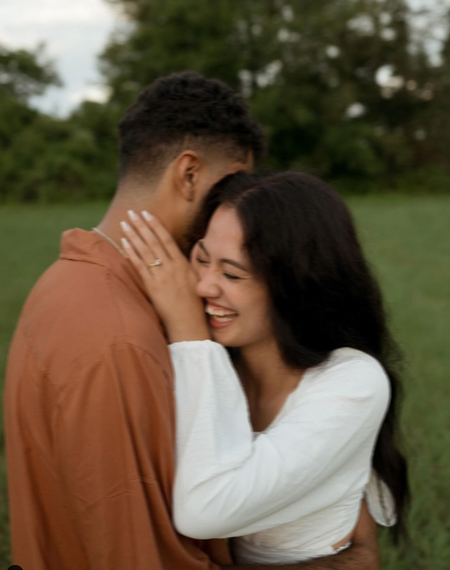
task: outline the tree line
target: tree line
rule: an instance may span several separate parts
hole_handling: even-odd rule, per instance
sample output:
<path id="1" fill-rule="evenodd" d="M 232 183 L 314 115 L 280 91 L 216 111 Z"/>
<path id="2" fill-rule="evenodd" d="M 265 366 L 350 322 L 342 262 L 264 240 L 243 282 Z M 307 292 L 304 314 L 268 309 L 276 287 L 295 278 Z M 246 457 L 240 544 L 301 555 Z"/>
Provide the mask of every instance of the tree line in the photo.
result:
<path id="1" fill-rule="evenodd" d="M 84 102 L 66 118 L 58 120 L 31 107 L 30 98 L 61 82 L 40 48 L 33 52 L 0 46 L 0 201 L 43 202 L 108 198 L 114 192 L 117 178 L 116 129 L 119 119 L 141 89 L 161 75 L 192 68 L 209 77 L 220 78 L 247 97 L 252 113 L 263 126 L 268 138 L 268 151 L 264 167 L 272 169 L 303 168 L 329 179 L 344 192 L 446 192 L 450 190 L 450 10 L 441 11 L 437 22 L 431 13 L 416 14 L 406 0 L 197 0 L 106 0 L 123 14 L 123 26 L 116 30 L 99 58 L 100 69 L 111 94 L 105 103 Z M 432 43 L 436 30 L 440 32 L 440 44 Z"/>

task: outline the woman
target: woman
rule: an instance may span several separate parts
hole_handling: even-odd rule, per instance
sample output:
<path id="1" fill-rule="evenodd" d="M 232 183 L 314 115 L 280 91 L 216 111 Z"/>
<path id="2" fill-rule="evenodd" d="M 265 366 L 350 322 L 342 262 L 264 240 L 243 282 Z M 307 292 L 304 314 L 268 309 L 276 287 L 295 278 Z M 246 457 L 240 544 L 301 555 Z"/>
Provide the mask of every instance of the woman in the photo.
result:
<path id="1" fill-rule="evenodd" d="M 325 183 L 305 174 L 287 173 L 264 178 L 240 173 L 221 181 L 208 196 L 198 230 L 204 237 L 196 243 L 191 258 L 194 273 L 160 223 L 146 213 L 147 222 L 134 222 L 142 239 L 126 224 L 124 246 L 145 281 L 150 296 L 167 328 L 176 377 L 177 417 L 177 471 L 174 494 L 174 521 L 181 533 L 197 538 L 232 537 L 237 563 L 284 563 L 331 554 L 348 545 L 364 496 L 374 518 L 381 524 L 394 526 L 396 536 L 403 528 L 408 492 L 405 461 L 395 444 L 398 380 L 391 364 L 393 350 L 386 324 L 379 290 L 364 259 L 349 212 L 340 197 Z M 209 329 L 203 314 L 208 314 Z"/>

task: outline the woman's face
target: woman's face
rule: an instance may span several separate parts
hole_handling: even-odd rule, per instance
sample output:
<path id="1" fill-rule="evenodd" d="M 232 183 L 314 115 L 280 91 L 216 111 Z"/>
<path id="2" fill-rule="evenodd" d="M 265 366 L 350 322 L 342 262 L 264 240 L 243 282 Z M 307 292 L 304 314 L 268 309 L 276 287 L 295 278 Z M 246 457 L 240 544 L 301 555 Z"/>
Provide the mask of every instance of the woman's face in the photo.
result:
<path id="1" fill-rule="evenodd" d="M 266 287 L 254 276 L 247 256 L 243 248 L 243 232 L 234 207 L 220 206 L 212 216 L 205 237 L 195 245 L 191 255 L 191 260 L 198 277 L 197 292 L 204 300 L 212 337 L 216 341 L 228 347 L 244 347 L 261 343 L 273 337 L 269 313 L 269 297 Z"/>

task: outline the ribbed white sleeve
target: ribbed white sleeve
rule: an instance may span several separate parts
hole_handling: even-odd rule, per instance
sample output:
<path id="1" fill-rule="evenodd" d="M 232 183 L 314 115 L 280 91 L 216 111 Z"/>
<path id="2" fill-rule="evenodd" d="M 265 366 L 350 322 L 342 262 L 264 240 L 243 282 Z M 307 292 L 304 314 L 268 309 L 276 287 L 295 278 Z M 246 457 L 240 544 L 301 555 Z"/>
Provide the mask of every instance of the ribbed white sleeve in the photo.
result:
<path id="1" fill-rule="evenodd" d="M 177 465 L 174 489 L 174 523 L 182 534 L 201 539 L 242 536 L 294 521 L 334 504 L 356 487 L 363 489 L 369 479 L 373 446 L 389 402 L 389 384 L 385 373 L 377 361 L 364 353 L 350 349 L 341 349 L 344 353 L 331 364 L 308 370 L 294 393 L 288 398 L 283 416 L 255 439 L 252 429 L 245 395 L 227 352 L 222 346 L 211 341 L 176 343 L 170 346 L 176 380 L 177 422 Z"/>

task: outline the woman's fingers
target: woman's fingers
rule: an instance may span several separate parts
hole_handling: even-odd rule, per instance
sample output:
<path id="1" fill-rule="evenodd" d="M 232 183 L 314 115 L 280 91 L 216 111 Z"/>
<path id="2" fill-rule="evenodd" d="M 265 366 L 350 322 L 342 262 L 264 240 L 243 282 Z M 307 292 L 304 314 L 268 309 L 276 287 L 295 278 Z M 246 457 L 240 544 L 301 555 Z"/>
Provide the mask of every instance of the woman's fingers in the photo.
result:
<path id="1" fill-rule="evenodd" d="M 127 254 L 131 262 L 142 276 L 144 280 L 152 277 L 152 272 L 148 268 L 147 263 L 137 254 L 135 249 L 131 244 L 132 237 L 128 235 L 128 238 L 121 238 L 121 242 L 123 247 Z"/>
<path id="2" fill-rule="evenodd" d="M 131 244 L 134 254 L 142 260 L 147 270 L 149 265 L 155 262 L 158 257 L 154 250 L 148 243 L 143 241 L 134 228 L 126 222 L 122 221 L 121 223 L 121 227 L 129 243 Z M 130 259 L 135 260 L 135 258 L 130 255 Z M 129 254 L 128 249 L 126 254 Z"/>
<path id="3" fill-rule="evenodd" d="M 160 259 L 164 262 L 170 261 L 171 257 L 169 253 L 163 246 L 157 235 L 154 231 L 144 219 L 132 210 L 128 210 L 128 216 L 131 223 L 137 231 L 143 241 L 150 249 L 155 257 L 153 261 L 156 259 Z"/>
<path id="4" fill-rule="evenodd" d="M 145 219 L 148 225 L 153 232 L 164 249 L 171 258 L 175 260 L 180 256 L 184 257 L 179 248 L 177 244 L 170 233 L 164 226 L 156 217 L 151 215 L 149 212 L 144 210 L 142 213 L 143 218 Z"/>

